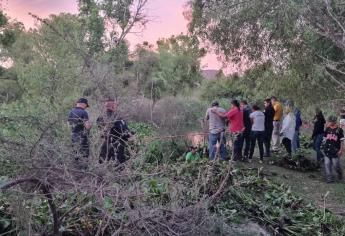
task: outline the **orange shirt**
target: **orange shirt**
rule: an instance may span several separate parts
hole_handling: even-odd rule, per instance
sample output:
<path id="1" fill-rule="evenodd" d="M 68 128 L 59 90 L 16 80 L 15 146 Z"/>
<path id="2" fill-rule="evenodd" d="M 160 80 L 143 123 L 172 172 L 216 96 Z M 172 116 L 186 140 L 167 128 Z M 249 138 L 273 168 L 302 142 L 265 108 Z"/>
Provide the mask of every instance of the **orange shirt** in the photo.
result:
<path id="1" fill-rule="evenodd" d="M 275 121 L 280 121 L 282 119 L 283 115 L 283 108 L 281 104 L 282 103 L 276 102 L 275 101 L 274 107 L 273 105 L 275 111 L 274 120 Z"/>

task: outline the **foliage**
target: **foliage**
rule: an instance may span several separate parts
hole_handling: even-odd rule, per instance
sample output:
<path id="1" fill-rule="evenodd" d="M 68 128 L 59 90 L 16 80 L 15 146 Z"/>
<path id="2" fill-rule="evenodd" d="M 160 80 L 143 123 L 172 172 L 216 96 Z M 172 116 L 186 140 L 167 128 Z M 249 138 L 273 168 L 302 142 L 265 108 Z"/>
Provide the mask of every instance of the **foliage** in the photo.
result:
<path id="1" fill-rule="evenodd" d="M 199 45 L 195 38 L 184 35 L 177 36 L 173 36 L 167 39 L 162 39 L 157 42 L 158 48 L 158 52 L 156 53 L 151 50 L 153 46 L 146 43 L 137 47 L 136 52 L 138 59 L 135 63 L 135 69 L 139 86 L 142 90 L 147 98 L 151 98 L 154 104 L 165 95 L 171 95 L 176 96 L 179 94 L 188 92 L 188 89 L 195 88 L 201 80 L 200 69 L 200 58 L 204 56 L 205 52 L 204 49 L 199 49 Z"/>
<path id="2" fill-rule="evenodd" d="M 284 1 L 268 1 L 256 0 L 252 1 L 222 0 L 215 1 L 199 0 L 193 0 L 189 2 L 192 10 L 192 17 L 190 21 L 190 31 L 202 40 L 206 40 L 216 47 L 216 51 L 226 60 L 241 64 L 241 68 L 256 68 L 260 71 L 265 64 L 269 64 L 268 72 L 260 73 L 252 73 L 253 77 L 247 77 L 253 81 L 246 93 L 268 92 L 272 94 L 293 95 L 298 99 L 302 97 L 313 100 L 305 103 L 313 103 L 319 100 L 318 93 L 324 96 L 320 99 L 334 100 L 340 95 L 337 91 L 343 91 L 344 75 L 343 67 L 345 54 L 344 45 L 340 42 L 339 35 L 343 35 L 344 4 L 339 1 L 332 1 L 320 0 L 314 1 L 308 0 L 298 1 L 294 0 Z M 258 85 L 258 90 L 252 88 Z M 315 93 L 315 89 L 322 91 Z M 247 80 L 246 86 L 251 82 Z M 263 84 L 267 87 L 259 87 Z"/>
<path id="3" fill-rule="evenodd" d="M 144 160 L 148 163 L 155 164 L 172 163 L 179 159 L 183 159 L 183 155 L 186 153 L 188 145 L 186 141 L 180 140 L 166 140 L 160 141 L 156 141 L 150 142 L 145 149 Z"/>
<path id="4" fill-rule="evenodd" d="M 313 112 L 316 106 L 321 106 L 320 101 L 325 101 L 335 99 L 341 95 L 334 89 L 324 73 L 316 68 L 309 74 L 302 74 L 298 71 L 293 69 L 282 72 L 276 72 L 269 62 L 248 70 L 242 75 L 234 75 L 226 77 L 221 77 L 214 81 L 207 82 L 203 84 L 201 96 L 209 101 L 220 98 L 231 98 L 246 99 L 252 102 L 258 102 L 259 105 L 263 104 L 263 100 L 274 95 L 278 96 L 281 101 L 289 99 L 294 101 L 296 105 L 306 113 L 311 111 Z"/>
<path id="5" fill-rule="evenodd" d="M 233 216 L 231 209 L 236 209 L 239 214 L 243 214 L 254 219 L 269 228 L 272 233 L 279 235 L 325 235 L 329 234 L 336 235 L 342 235 L 345 231 L 342 221 L 326 209 L 319 209 L 310 203 L 305 202 L 302 198 L 292 193 L 289 187 L 282 185 L 277 185 L 273 183 L 265 178 L 260 177 L 256 171 L 247 170 L 242 172 L 242 174 L 237 174 L 237 187 L 230 187 L 228 201 L 223 203 L 219 209 L 221 214 Z"/>
<path id="6" fill-rule="evenodd" d="M 134 132 L 135 132 L 135 136 L 140 139 L 145 138 L 151 137 L 155 135 L 156 133 L 156 132 L 155 128 L 151 125 L 147 123 L 141 122 L 136 122 L 134 123 L 130 123 L 129 125 L 129 129 Z"/>

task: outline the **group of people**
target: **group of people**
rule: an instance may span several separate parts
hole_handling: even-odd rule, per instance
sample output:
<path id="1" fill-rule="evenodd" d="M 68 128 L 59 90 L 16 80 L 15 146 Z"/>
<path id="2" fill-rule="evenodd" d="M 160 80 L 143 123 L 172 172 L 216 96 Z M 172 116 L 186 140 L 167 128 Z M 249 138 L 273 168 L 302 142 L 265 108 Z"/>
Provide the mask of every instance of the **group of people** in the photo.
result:
<path id="1" fill-rule="evenodd" d="M 272 151 L 278 151 L 281 136 L 282 142 L 289 156 L 299 148 L 299 130 L 302 124 L 300 111 L 294 107 L 292 100 L 288 102 L 285 109 L 286 115 L 283 120 L 283 107 L 276 97 L 272 96 L 272 98 L 264 100 L 264 111 L 261 111 L 259 106 L 255 104 L 251 108 L 245 100 L 240 101 L 236 100 L 231 100 L 231 109 L 227 112 L 219 106 L 218 102 L 214 101 L 206 113 L 205 119 L 208 120 L 209 128 L 209 157 L 212 161 L 215 157 L 217 142 L 219 145 L 219 153 L 222 160 L 227 160 L 225 133 L 226 124 L 228 121 L 230 133 L 233 135 L 233 160 L 240 160 L 251 161 L 253 157 L 256 144 L 258 144 L 260 156 L 260 162 L 262 162 L 264 157 L 271 157 L 271 141 L 272 143 Z"/>
<path id="2" fill-rule="evenodd" d="M 340 159 L 343 153 L 344 143 L 343 145 L 344 137 L 343 129 L 345 126 L 345 110 L 341 110 L 340 121 L 339 125 L 337 121 L 337 116 L 332 115 L 328 117 L 327 122 L 324 117 L 323 112 L 317 108 L 316 113 L 314 119 L 314 127 L 313 131 L 312 136 L 314 143 L 313 147 L 316 152 L 317 162 L 321 164 L 324 160 L 324 166 L 327 184 L 328 183 L 334 182 L 333 167 L 334 167 L 338 175 L 338 179 L 341 180 L 343 179 L 343 172 L 340 163 Z"/>
<path id="3" fill-rule="evenodd" d="M 111 160 L 116 160 L 120 163 L 124 163 L 126 159 L 125 150 L 126 142 L 133 133 L 129 129 L 125 120 L 120 118 L 117 113 L 117 103 L 115 99 L 111 98 L 107 98 L 104 102 L 104 114 L 103 114 L 97 118 L 97 125 L 101 132 L 102 143 L 99 156 L 100 163 Z M 90 154 L 90 150 L 89 133 L 92 127 L 92 123 L 90 122 L 88 112 L 85 110 L 89 107 L 88 100 L 84 98 L 80 98 L 77 102 L 75 107 L 70 110 L 68 117 L 68 122 L 71 128 L 71 138 L 73 146 L 75 150 L 75 159 L 78 160 L 82 158 L 86 159 Z"/>
<path id="4" fill-rule="evenodd" d="M 227 123 L 229 123 L 229 130 L 232 135 L 233 140 L 232 145 L 232 160 L 237 161 L 239 160 L 251 162 L 253 157 L 256 144 L 258 144 L 259 150 L 259 162 L 263 163 L 264 157 L 271 157 L 271 151 L 278 151 L 280 143 L 282 143 L 287 153 L 287 157 L 291 157 L 292 153 L 297 151 L 300 147 L 299 135 L 302 124 L 301 113 L 291 100 L 287 100 L 284 107 L 275 96 L 264 100 L 264 109 L 262 112 L 257 104 L 250 107 L 246 101 L 231 100 L 231 109 L 227 111 L 221 107 L 217 101 L 213 102 L 210 108 L 207 109 L 205 118 L 208 122 L 209 126 L 209 159 L 214 161 L 217 150 L 221 160 L 227 160 L 225 131 Z M 337 116 L 330 116 L 327 123 L 321 110 L 317 109 L 314 121 L 314 129 L 312 137 L 319 164 L 324 159 L 326 178 L 327 182 L 333 182 L 334 178 L 332 172 L 334 166 L 340 179 L 344 178 L 342 172 L 339 160 L 343 151 L 343 141 L 344 137 L 342 128 L 337 125 Z M 344 108 L 340 122 L 345 128 L 345 110 Z"/>
<path id="5" fill-rule="evenodd" d="M 231 109 L 227 111 L 215 100 L 207 110 L 205 118 L 209 125 L 209 135 L 208 139 L 209 159 L 214 160 L 218 152 L 221 160 L 228 160 L 225 131 L 227 123 L 233 138 L 232 160 L 237 161 L 241 160 L 251 162 L 257 143 L 259 148 L 259 163 L 263 162 L 264 157 L 271 157 L 271 151 L 277 151 L 281 141 L 289 158 L 299 147 L 299 132 L 302 125 L 301 114 L 292 101 L 287 101 L 284 108 L 277 98 L 273 96 L 271 98 L 263 100 L 265 110 L 261 111 L 259 105 L 254 104 L 251 108 L 246 101 L 231 100 Z M 340 125 L 337 125 L 337 116 L 330 116 L 326 122 L 321 110 L 317 108 L 314 120 L 314 128 L 312 137 L 319 164 L 324 161 L 327 182 L 334 182 L 332 170 L 334 166 L 340 180 L 344 178 L 339 159 L 342 155 L 345 123 L 345 107 L 341 112 Z M 104 113 L 97 118 L 97 125 L 101 132 L 102 143 L 99 155 L 99 163 L 112 160 L 123 164 L 126 160 L 125 151 L 126 143 L 133 133 L 129 129 L 125 120 L 121 119 L 117 113 L 117 103 L 115 99 L 109 98 L 104 101 Z M 76 153 L 75 159 L 86 158 L 90 155 L 89 131 L 93 128 L 86 110 L 89 106 L 87 98 L 80 98 L 77 102 L 75 107 L 70 110 L 68 117 L 68 122 L 71 128 L 71 140 Z M 185 158 L 189 162 L 198 160 L 197 149 L 193 146 Z"/>

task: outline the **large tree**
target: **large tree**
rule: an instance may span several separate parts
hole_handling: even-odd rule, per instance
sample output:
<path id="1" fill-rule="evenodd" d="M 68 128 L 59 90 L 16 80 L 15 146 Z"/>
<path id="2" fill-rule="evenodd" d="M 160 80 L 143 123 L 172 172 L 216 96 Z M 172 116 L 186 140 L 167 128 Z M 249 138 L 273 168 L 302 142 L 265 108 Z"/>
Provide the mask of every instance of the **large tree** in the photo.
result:
<path id="1" fill-rule="evenodd" d="M 215 47 L 217 52 L 225 57 L 225 59 L 237 62 L 244 59 L 251 63 L 261 63 L 271 60 L 275 68 L 283 71 L 292 67 L 298 71 L 300 79 L 315 69 L 315 65 L 325 68 L 324 73 L 328 73 L 329 78 L 340 86 L 344 85 L 342 79 L 345 58 L 344 41 L 345 4 L 341 1 L 335 0 L 290 0 L 284 1 L 274 0 L 270 1 L 262 0 L 245 1 L 241 0 L 191 0 L 190 4 L 192 11 L 189 29 L 202 40 L 208 41 Z"/>

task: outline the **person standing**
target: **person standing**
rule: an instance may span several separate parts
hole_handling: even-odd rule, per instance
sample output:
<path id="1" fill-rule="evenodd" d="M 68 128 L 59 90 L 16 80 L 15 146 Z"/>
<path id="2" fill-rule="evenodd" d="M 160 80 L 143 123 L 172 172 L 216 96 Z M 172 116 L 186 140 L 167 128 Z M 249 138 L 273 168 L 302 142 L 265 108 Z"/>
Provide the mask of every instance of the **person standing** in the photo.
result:
<path id="1" fill-rule="evenodd" d="M 296 125 L 295 123 L 295 132 L 294 137 L 292 141 L 292 150 L 295 154 L 297 151 L 300 147 L 300 142 L 299 138 L 300 132 L 300 128 L 302 125 L 301 113 L 299 109 L 298 108 L 294 106 L 294 102 L 292 100 L 288 100 L 287 102 L 286 100 L 286 105 L 292 107 L 294 107 L 293 113 L 294 113 Z"/>
<path id="2" fill-rule="evenodd" d="M 269 157 L 271 156 L 270 151 L 271 145 L 271 141 L 273 130 L 273 124 L 275 113 L 275 111 L 272 105 L 271 100 L 272 99 L 265 99 L 264 104 L 265 108 L 264 112 L 265 118 L 265 126 L 264 137 L 265 155 L 263 156 Z"/>
<path id="3" fill-rule="evenodd" d="M 104 161 L 108 161 L 117 159 L 120 164 L 126 162 L 125 151 L 126 144 L 129 138 L 132 134 L 129 129 L 127 125 L 126 121 L 118 117 L 117 110 L 118 105 L 115 99 L 110 99 L 105 100 L 105 113 L 97 118 L 97 122 L 98 126 L 102 129 L 102 134 L 103 142 L 101 146 L 100 157 L 100 164 Z"/>
<path id="4" fill-rule="evenodd" d="M 243 133 L 243 144 L 244 148 L 243 157 L 244 160 L 247 160 L 249 156 L 250 147 L 251 137 L 251 131 L 252 125 L 250 116 L 251 112 L 251 109 L 246 100 L 242 100 L 240 104 L 243 112 L 243 120 L 245 129 Z"/>
<path id="5" fill-rule="evenodd" d="M 315 113 L 316 111 L 316 114 L 313 121 L 314 122 L 314 126 L 312 136 L 313 144 L 313 148 L 316 152 L 317 162 L 319 163 L 322 161 L 323 157 L 323 155 L 321 151 L 321 145 L 323 140 L 325 127 L 326 122 L 324 116 L 322 112 L 319 108 L 316 108 Z"/>
<path id="6" fill-rule="evenodd" d="M 324 161 L 325 166 L 326 178 L 327 183 L 334 182 L 334 178 L 332 172 L 333 166 L 334 166 L 338 175 L 339 180 L 343 180 L 343 172 L 340 163 L 340 158 L 343 152 L 343 144 L 344 136 L 343 131 L 337 124 L 337 116 L 330 116 L 328 119 L 328 123 L 324 135 L 325 139 L 325 143 L 323 149 L 325 154 Z"/>
<path id="7" fill-rule="evenodd" d="M 251 160 L 253 156 L 256 143 L 257 140 L 258 142 L 260 157 L 260 163 L 263 163 L 263 156 L 264 152 L 263 147 L 264 136 L 265 124 L 265 116 L 264 114 L 257 105 L 253 105 L 252 110 L 253 111 L 250 115 L 251 123 L 252 123 L 251 140 L 251 147 L 249 159 Z"/>
<path id="8" fill-rule="evenodd" d="M 240 108 L 240 103 L 236 100 L 232 100 L 231 103 L 231 109 L 227 112 L 226 113 L 218 111 L 217 109 L 212 109 L 211 111 L 219 116 L 223 118 L 227 118 L 228 119 L 230 123 L 230 127 L 229 128 L 231 133 L 234 137 L 233 146 L 233 160 L 236 161 L 241 160 L 242 156 L 243 134 L 244 129 L 243 116 L 243 112 Z"/>
<path id="9" fill-rule="evenodd" d="M 86 159 L 89 155 L 89 138 L 88 140 L 89 131 L 91 128 L 91 123 L 89 122 L 89 118 L 88 114 L 86 110 L 89 107 L 88 100 L 84 98 L 80 98 L 77 102 L 75 107 L 70 110 L 68 117 L 68 122 L 71 128 L 71 139 L 73 146 L 76 150 L 76 155 L 75 160 L 79 160 L 80 156 Z"/>
<path id="10" fill-rule="evenodd" d="M 218 141 L 220 145 L 219 149 L 220 155 L 221 160 L 226 160 L 226 149 L 225 144 L 226 146 L 225 129 L 225 118 L 223 118 L 211 111 L 214 109 L 220 113 L 224 113 L 227 111 L 226 110 L 220 107 L 218 101 L 214 101 L 213 103 L 212 101 L 211 107 L 207 109 L 205 117 L 205 120 L 208 120 L 209 126 L 209 158 L 210 160 L 214 160 L 216 152 L 216 145 Z"/>
<path id="11" fill-rule="evenodd" d="M 285 109 L 286 115 L 283 121 L 282 129 L 280 135 L 283 137 L 282 142 L 287 152 L 289 157 L 291 157 L 292 151 L 292 141 L 294 137 L 295 131 L 295 124 L 296 126 L 295 117 L 293 111 L 293 107 L 289 106 L 288 105 Z"/>
<path id="12" fill-rule="evenodd" d="M 273 125 L 272 144 L 272 149 L 273 151 L 277 151 L 279 148 L 280 140 L 280 136 L 281 120 L 283 116 L 283 109 L 282 105 L 275 96 L 272 96 L 271 99 L 272 105 L 275 111 L 275 113 L 273 121 Z"/>

